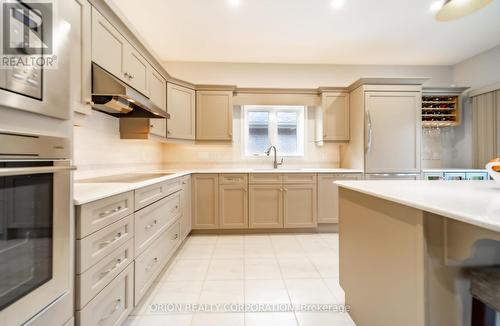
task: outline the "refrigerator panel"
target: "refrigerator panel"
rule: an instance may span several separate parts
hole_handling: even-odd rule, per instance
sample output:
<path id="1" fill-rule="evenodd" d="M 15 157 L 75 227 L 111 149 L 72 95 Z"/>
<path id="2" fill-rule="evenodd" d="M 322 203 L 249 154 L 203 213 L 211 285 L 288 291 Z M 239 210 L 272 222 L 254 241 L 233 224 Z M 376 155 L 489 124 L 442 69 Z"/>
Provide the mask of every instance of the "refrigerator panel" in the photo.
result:
<path id="1" fill-rule="evenodd" d="M 420 108 L 421 98 L 421 92 L 365 92 L 366 112 L 366 167 L 365 172 L 370 173 L 420 172 L 421 132 Z"/>

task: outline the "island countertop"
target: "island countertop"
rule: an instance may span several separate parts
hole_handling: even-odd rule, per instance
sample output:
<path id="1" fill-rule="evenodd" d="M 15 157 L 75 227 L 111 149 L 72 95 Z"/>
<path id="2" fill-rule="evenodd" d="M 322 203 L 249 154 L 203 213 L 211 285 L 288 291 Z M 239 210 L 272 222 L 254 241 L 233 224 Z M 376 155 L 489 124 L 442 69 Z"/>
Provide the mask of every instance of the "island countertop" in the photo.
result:
<path id="1" fill-rule="evenodd" d="M 494 231 L 500 232 L 500 184 L 493 181 L 337 181 L 336 184 L 341 187 L 425 211 Z"/>

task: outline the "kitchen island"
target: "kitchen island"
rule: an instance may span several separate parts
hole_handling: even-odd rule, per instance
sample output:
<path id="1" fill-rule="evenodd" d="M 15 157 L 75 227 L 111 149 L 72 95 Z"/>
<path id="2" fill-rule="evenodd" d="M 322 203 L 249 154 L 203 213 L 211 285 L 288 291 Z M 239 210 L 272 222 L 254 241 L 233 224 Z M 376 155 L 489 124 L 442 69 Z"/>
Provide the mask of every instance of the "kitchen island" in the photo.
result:
<path id="1" fill-rule="evenodd" d="M 479 181 L 339 181 L 340 239 L 340 283 L 346 294 L 346 302 L 351 308 L 350 315 L 359 326 L 394 325 L 470 325 L 471 298 L 469 292 L 468 268 L 476 266 L 500 265 L 500 214 L 500 183 Z"/>

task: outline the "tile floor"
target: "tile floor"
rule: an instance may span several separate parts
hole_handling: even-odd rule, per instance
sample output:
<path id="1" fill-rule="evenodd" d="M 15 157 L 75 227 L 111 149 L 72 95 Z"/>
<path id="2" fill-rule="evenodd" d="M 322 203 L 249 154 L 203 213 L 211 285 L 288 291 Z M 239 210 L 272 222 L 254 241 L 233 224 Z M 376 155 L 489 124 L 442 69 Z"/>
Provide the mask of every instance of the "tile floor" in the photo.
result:
<path id="1" fill-rule="evenodd" d="M 340 312 L 310 312 L 317 307 L 337 308 L 344 303 L 344 294 L 338 283 L 338 234 L 265 234 L 260 235 L 197 235 L 189 237 L 171 264 L 157 280 L 148 294 L 134 311 L 127 321 L 126 326 L 153 326 L 158 325 L 171 326 L 263 326 L 267 325 L 280 326 L 335 326 L 354 325 L 348 314 Z M 198 309 L 173 309 L 177 307 L 190 307 L 199 304 Z"/>

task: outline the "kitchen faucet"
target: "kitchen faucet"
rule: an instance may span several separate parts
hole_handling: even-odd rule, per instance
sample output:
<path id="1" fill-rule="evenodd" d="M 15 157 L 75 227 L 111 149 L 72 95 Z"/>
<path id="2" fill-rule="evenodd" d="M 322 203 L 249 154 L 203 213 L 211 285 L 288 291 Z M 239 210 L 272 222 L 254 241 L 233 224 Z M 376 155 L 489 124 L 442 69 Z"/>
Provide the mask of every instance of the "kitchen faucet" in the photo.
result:
<path id="1" fill-rule="evenodd" d="M 282 157 L 280 162 L 277 161 L 277 150 L 275 146 L 271 146 L 267 149 L 266 154 L 268 156 L 270 156 L 270 153 L 273 148 L 274 150 L 274 160 L 273 165 L 274 169 L 277 169 L 279 165 L 283 165 L 283 159 Z"/>

